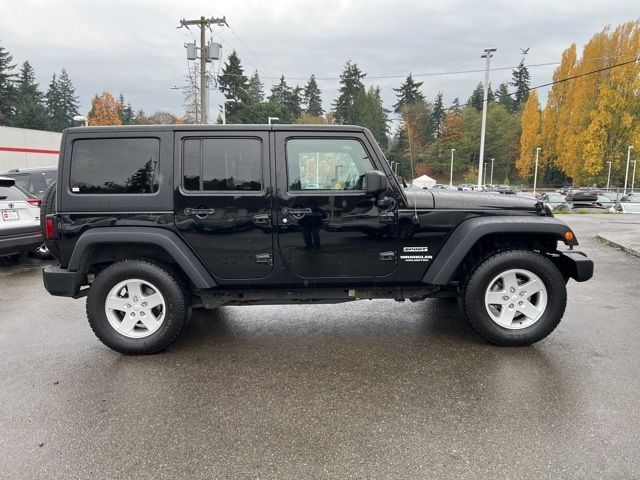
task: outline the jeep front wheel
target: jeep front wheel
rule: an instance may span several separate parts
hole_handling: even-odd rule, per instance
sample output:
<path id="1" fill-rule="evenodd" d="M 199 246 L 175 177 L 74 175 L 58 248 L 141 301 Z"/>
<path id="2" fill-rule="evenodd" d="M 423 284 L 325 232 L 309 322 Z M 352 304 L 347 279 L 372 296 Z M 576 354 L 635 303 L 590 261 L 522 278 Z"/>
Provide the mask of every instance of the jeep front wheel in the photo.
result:
<path id="1" fill-rule="evenodd" d="M 492 343 L 505 346 L 518 346 L 529 345 L 543 339 L 555 329 L 563 316 L 566 304 L 566 288 L 563 276 L 549 259 L 538 253 L 524 250 L 508 250 L 491 255 L 479 264 L 468 277 L 463 289 L 462 300 L 464 312 L 470 324 L 479 334 Z"/>
<path id="2" fill-rule="evenodd" d="M 98 338 L 110 348 L 124 354 L 148 354 L 157 352 L 165 348 L 175 339 L 182 329 L 190 313 L 190 306 L 185 288 L 180 278 L 165 266 L 144 260 L 129 260 L 115 263 L 104 269 L 96 278 L 88 294 L 87 301 L 87 313 L 90 325 Z"/>

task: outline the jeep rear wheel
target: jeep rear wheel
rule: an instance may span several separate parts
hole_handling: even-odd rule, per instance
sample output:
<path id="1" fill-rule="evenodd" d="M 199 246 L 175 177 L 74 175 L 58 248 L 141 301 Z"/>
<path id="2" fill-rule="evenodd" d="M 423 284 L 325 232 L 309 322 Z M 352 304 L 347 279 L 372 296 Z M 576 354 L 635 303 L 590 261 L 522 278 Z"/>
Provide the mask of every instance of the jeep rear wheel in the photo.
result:
<path id="1" fill-rule="evenodd" d="M 178 276 L 165 266 L 145 260 L 128 260 L 115 263 L 104 269 L 96 278 L 87 296 L 87 313 L 90 325 L 98 338 L 110 348 L 124 354 L 148 354 L 157 352 L 167 347 L 179 334 L 189 316 L 191 307 L 184 284 Z"/>
<path id="2" fill-rule="evenodd" d="M 462 295 L 462 306 L 469 323 L 479 334 L 492 343 L 505 346 L 518 346 L 529 345 L 543 339 L 555 329 L 563 316 L 566 304 L 566 287 L 561 273 L 549 259 L 538 253 L 524 250 L 508 250 L 493 254 L 482 261 L 467 278 Z"/>

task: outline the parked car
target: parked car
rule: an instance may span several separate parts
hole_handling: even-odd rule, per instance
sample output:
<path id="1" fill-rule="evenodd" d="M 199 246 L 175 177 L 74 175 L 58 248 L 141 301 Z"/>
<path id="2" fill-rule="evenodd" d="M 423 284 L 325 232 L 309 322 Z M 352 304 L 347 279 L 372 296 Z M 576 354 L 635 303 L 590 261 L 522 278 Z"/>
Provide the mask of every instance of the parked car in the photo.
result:
<path id="1" fill-rule="evenodd" d="M 50 166 L 48 167 L 13 169 L 6 173 L 0 175 L 1 176 L 13 178 L 17 186 L 39 198 L 42 198 L 48 186 L 56 180 L 57 176 L 57 166 Z"/>
<path id="2" fill-rule="evenodd" d="M 554 214 L 569 213 L 596 213 L 609 213 L 609 208 L 594 202 L 575 203 L 571 202 L 566 202 L 555 207 L 552 211 Z"/>
<path id="3" fill-rule="evenodd" d="M 609 208 L 610 213 L 621 213 L 640 214 L 640 203 L 624 202 L 620 202 Z"/>
<path id="4" fill-rule="evenodd" d="M 621 198 L 620 201 L 621 202 L 640 203 L 640 192 L 631 192 Z"/>
<path id="5" fill-rule="evenodd" d="M 13 262 L 17 262 L 25 258 L 29 252 L 36 250 L 44 242 L 40 229 L 40 199 L 34 198 L 16 185 L 14 178 L 0 177 L 0 257 Z"/>
<path id="6" fill-rule="evenodd" d="M 370 131 L 360 126 L 259 125 L 145 126 L 68 128 L 63 134 L 59 184 L 50 186 L 43 199 L 45 241 L 60 263 L 43 268 L 44 287 L 54 296 L 86 297 L 88 322 L 102 343 L 124 354 L 154 353 L 168 346 L 178 336 L 194 308 L 216 308 L 222 305 L 339 303 L 363 299 L 423 300 L 432 296 L 457 298 L 470 325 L 491 343 L 507 346 L 529 345 L 549 335 L 561 321 L 567 298 L 566 282 L 571 278 L 584 282 L 593 276 L 593 262 L 573 247 L 579 245 L 572 230 L 531 198 L 401 187 Z M 310 154 L 319 156 L 336 178 L 322 189 L 306 190 L 301 186 L 314 180 L 305 167 Z"/>
<path id="7" fill-rule="evenodd" d="M 560 205 L 565 203 L 565 195 L 559 193 L 553 192 L 543 194 L 540 198 L 540 200 L 549 206 L 552 210 L 556 207 Z"/>

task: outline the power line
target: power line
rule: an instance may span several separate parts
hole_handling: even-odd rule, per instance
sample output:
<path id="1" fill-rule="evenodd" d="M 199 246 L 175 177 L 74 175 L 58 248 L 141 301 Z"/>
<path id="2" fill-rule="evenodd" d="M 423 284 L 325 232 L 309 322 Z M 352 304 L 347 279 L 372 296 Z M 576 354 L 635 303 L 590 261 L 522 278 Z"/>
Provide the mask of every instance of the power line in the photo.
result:
<path id="1" fill-rule="evenodd" d="M 260 59 L 248 46 L 236 33 L 227 22 L 225 22 L 227 27 L 228 27 L 231 32 L 242 44 L 251 55 L 256 59 L 258 63 L 264 67 L 267 72 L 267 73 L 271 75 L 270 77 L 264 77 L 267 78 L 278 78 L 280 77 L 275 77 L 273 73 Z"/>
<path id="2" fill-rule="evenodd" d="M 632 60 L 612 65 L 587 72 L 567 77 L 550 82 L 522 89 L 512 92 L 508 92 L 504 94 L 493 95 L 493 99 L 509 97 L 522 93 L 524 93 L 561 83 L 609 70 L 640 61 L 640 56 Z M 466 104 L 453 105 L 444 109 L 446 111 L 475 105 L 471 102 L 464 103 Z M 402 116 L 394 116 L 393 119 L 402 119 Z M 416 120 L 423 115 L 420 115 L 413 120 Z"/>

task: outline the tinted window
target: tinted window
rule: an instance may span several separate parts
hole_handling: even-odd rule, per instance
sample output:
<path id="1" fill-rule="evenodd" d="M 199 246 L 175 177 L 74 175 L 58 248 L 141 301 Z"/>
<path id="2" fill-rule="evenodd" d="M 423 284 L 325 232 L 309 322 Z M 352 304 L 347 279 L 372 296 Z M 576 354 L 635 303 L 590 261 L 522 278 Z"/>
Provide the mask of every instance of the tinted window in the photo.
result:
<path id="1" fill-rule="evenodd" d="M 259 139 L 233 138 L 208 138 L 206 139 L 189 139 L 184 141 L 183 148 L 183 185 L 186 190 L 219 191 L 239 190 L 248 191 L 260 191 L 262 187 L 262 166 L 261 143 Z"/>
<path id="2" fill-rule="evenodd" d="M 0 201 L 9 201 L 24 200 L 28 196 L 21 191 L 16 187 L 6 187 L 0 186 Z"/>
<path id="3" fill-rule="evenodd" d="M 71 167 L 70 186 L 73 193 L 89 193 L 110 194 L 153 193 L 158 190 L 158 166 L 160 142 L 155 138 L 116 138 L 112 139 L 98 139 L 76 140 L 73 145 Z"/>
<path id="4" fill-rule="evenodd" d="M 15 181 L 15 184 L 19 186 L 25 190 L 33 193 L 33 188 L 30 174 L 23 174 L 21 175 L 12 175 L 12 179 L 13 177 Z"/>
<path id="5" fill-rule="evenodd" d="M 287 142 L 287 158 L 289 191 L 322 190 L 362 190 L 362 175 L 369 170 L 373 170 L 373 166 L 369 157 L 361 143 L 354 139 L 292 139 Z"/>

